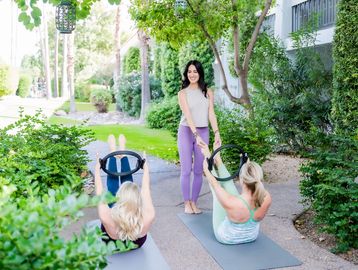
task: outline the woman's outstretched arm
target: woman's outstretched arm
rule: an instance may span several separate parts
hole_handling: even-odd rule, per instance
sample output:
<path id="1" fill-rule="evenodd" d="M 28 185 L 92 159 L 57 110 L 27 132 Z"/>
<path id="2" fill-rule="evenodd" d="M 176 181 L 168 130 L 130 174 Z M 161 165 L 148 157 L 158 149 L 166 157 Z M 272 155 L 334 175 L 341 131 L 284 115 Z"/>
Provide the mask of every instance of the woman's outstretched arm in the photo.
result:
<path id="1" fill-rule="evenodd" d="M 150 177 L 149 172 L 148 159 L 146 159 L 146 160 L 143 167 L 143 175 L 141 189 L 141 194 L 143 202 L 143 227 L 142 231 L 141 236 L 144 236 L 149 231 L 150 227 L 154 220 L 155 216 L 155 209 L 152 200 L 150 186 Z M 144 156 L 145 158 L 145 154 L 144 152 Z"/>
<path id="2" fill-rule="evenodd" d="M 109 206 L 101 201 L 98 205 L 98 211 L 99 217 L 102 223 L 106 226 L 110 226 L 112 225 Z M 95 175 L 94 180 L 95 178 L 95 191 L 97 196 L 98 196 L 102 195 L 103 191 L 103 186 L 100 174 L 100 166 L 98 154 L 97 153 L 96 160 L 95 171 Z"/>

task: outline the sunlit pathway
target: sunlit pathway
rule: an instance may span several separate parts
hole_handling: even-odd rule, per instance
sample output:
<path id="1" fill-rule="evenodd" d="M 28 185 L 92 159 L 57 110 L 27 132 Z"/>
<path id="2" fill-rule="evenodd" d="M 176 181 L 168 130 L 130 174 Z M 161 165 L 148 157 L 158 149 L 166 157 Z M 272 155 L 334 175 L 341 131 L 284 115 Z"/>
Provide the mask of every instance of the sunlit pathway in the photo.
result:
<path id="1" fill-rule="evenodd" d="M 24 113 L 30 115 L 34 115 L 37 110 L 41 109 L 43 114 L 47 117 L 50 117 L 57 108 L 61 107 L 66 100 L 62 98 L 54 98 L 50 99 L 42 98 L 21 98 L 17 96 L 5 96 L 0 99 L 0 129 L 14 122 L 19 119 L 19 111 L 20 107 L 23 107 Z"/>

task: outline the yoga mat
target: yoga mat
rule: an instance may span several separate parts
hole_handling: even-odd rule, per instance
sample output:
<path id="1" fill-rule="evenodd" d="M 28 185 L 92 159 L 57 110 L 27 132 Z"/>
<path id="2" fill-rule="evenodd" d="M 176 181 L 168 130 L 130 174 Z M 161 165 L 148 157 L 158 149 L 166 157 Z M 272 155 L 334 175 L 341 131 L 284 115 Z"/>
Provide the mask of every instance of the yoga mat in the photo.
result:
<path id="1" fill-rule="evenodd" d="M 293 266 L 301 265 L 301 262 L 262 233 L 261 232 L 255 242 L 237 245 L 224 245 L 217 241 L 214 235 L 212 227 L 212 213 L 205 212 L 199 215 L 191 215 L 182 213 L 178 214 L 179 217 L 192 233 L 200 242 L 207 251 L 224 270 L 233 270 L 268 269 Z"/>
<path id="2" fill-rule="evenodd" d="M 105 270 L 129 269 L 152 270 L 168 270 L 170 269 L 167 263 L 163 257 L 161 253 L 150 234 L 147 234 L 147 238 L 145 243 L 141 248 L 124 253 L 118 253 L 107 257 L 108 264 Z M 88 223 L 87 222 L 87 226 L 100 226 L 100 220 L 95 220 Z"/>

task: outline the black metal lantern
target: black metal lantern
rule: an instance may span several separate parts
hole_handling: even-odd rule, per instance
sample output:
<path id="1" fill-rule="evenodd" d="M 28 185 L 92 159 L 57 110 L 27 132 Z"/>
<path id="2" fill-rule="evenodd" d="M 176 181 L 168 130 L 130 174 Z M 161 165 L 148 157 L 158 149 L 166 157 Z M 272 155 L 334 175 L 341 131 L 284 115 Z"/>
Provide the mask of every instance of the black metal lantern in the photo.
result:
<path id="1" fill-rule="evenodd" d="M 65 34 L 69 34 L 75 29 L 76 23 L 76 8 L 74 4 L 73 4 L 71 0 L 62 0 L 60 4 L 56 7 L 56 28 L 58 29 L 60 33 Z"/>

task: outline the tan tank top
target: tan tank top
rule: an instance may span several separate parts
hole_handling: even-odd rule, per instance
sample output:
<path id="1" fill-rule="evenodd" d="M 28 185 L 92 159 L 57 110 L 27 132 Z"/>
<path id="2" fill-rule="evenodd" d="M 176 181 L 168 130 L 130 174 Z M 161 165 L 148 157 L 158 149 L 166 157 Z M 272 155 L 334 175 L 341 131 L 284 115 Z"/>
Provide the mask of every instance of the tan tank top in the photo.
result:
<path id="1" fill-rule="evenodd" d="M 209 99 L 208 94 L 206 98 L 201 89 L 189 89 L 187 88 L 183 90 L 185 94 L 187 102 L 195 127 L 208 127 L 209 104 Z M 180 122 L 180 125 L 189 126 L 185 117 L 183 113 L 182 114 Z"/>

